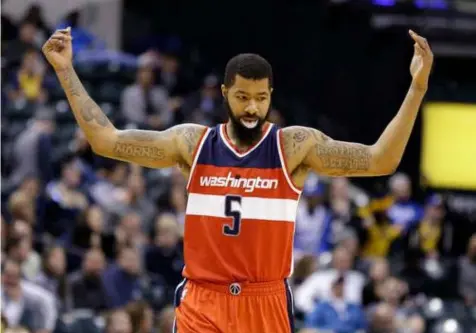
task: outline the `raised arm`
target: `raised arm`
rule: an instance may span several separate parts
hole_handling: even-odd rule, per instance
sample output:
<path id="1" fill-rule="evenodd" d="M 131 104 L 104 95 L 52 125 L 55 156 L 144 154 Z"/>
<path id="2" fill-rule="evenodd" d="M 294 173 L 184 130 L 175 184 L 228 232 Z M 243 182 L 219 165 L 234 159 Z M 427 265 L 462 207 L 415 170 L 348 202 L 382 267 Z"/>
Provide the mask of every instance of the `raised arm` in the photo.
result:
<path id="1" fill-rule="evenodd" d="M 334 140 L 316 129 L 296 126 L 283 129 L 283 140 L 288 167 L 292 171 L 299 166 L 303 166 L 322 174 L 333 176 L 374 176 L 385 175 L 393 173 L 399 165 L 412 130 L 420 107 L 428 86 L 428 81 L 433 61 L 433 54 L 426 40 L 410 30 L 411 36 L 415 42 L 414 46 L 415 51 L 410 68 L 413 80 L 408 92 L 398 112 L 383 132 L 375 144 L 369 145 Z"/>
<path id="2" fill-rule="evenodd" d="M 109 120 L 98 105 L 92 100 L 80 81 L 72 65 L 72 57 L 71 38 L 69 29 L 65 29 L 56 32 L 44 45 L 43 52 L 55 71 L 65 92 L 74 115 L 78 123 L 95 153 L 110 158 L 136 163 L 143 166 L 156 168 L 173 166 L 177 164 L 190 166 L 192 162 L 192 154 L 205 128 L 199 125 L 187 124 L 176 126 L 164 131 L 128 130 L 117 130 Z"/>

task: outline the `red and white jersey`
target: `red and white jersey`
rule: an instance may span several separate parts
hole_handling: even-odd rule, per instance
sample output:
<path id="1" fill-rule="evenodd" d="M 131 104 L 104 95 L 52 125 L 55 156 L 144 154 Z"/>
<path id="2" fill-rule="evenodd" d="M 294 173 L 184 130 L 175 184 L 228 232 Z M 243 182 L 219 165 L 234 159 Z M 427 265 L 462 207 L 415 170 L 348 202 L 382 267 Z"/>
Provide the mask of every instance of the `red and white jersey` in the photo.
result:
<path id="1" fill-rule="evenodd" d="M 247 282 L 261 282 L 278 280 L 287 278 L 292 273 L 292 260 L 295 220 L 300 191 L 292 182 L 287 172 L 282 150 L 281 131 L 273 124 L 265 125 L 262 138 L 258 143 L 247 151 L 240 153 L 233 145 L 227 135 L 225 125 L 221 124 L 206 131 L 203 135 L 196 150 L 188 184 L 188 201 L 186 210 L 184 244 L 185 267 L 183 273 L 185 278 L 216 283 Z"/>

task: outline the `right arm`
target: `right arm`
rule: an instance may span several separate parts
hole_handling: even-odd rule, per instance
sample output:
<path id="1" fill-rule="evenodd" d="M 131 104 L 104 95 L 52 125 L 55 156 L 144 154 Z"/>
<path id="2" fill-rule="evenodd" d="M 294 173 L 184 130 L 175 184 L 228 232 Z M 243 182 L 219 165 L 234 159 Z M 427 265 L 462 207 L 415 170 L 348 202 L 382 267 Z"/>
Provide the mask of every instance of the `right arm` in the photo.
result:
<path id="1" fill-rule="evenodd" d="M 101 156 L 139 164 L 146 167 L 160 168 L 169 167 L 179 164 L 191 165 L 193 152 L 205 128 L 199 125 L 191 124 L 179 125 L 163 131 L 131 130 L 117 130 L 103 112 L 100 107 L 96 104 L 85 90 L 73 68 L 73 66 L 56 72 L 61 84 L 66 93 L 70 105 L 77 121 L 84 133 L 94 152 Z"/>
<path id="2" fill-rule="evenodd" d="M 65 92 L 71 108 L 78 123 L 95 153 L 110 158 L 135 163 L 143 166 L 157 168 L 171 167 L 178 164 L 183 167 L 191 166 L 193 152 L 206 127 L 200 125 L 188 124 L 179 125 L 164 131 L 126 130 L 117 130 L 96 103 L 91 98 L 81 83 L 72 65 L 72 50 L 70 28 L 56 31 L 43 46 L 43 52 L 55 71 Z"/>

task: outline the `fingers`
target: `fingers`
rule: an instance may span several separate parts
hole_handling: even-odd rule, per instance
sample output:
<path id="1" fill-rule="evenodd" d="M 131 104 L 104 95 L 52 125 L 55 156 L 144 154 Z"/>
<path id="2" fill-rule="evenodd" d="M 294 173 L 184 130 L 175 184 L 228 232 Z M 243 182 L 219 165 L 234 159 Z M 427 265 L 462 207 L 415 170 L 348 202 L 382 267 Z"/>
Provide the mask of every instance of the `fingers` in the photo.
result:
<path id="1" fill-rule="evenodd" d="M 426 55 L 432 55 L 432 52 L 429 44 L 427 40 L 423 37 L 419 35 L 412 30 L 409 30 L 409 33 L 412 38 L 415 42 L 415 45 L 419 47 L 421 53 L 419 54 Z M 414 49 L 417 50 L 417 48 Z"/>
<path id="2" fill-rule="evenodd" d="M 417 34 L 412 30 L 409 30 L 409 33 L 412 38 L 421 48 L 425 50 L 429 49 L 429 45 L 426 39 Z"/>
<path id="3" fill-rule="evenodd" d="M 423 56 L 426 54 L 426 51 L 421 48 L 416 42 L 414 45 L 415 54 Z"/>
<path id="4" fill-rule="evenodd" d="M 55 33 L 49 38 L 51 39 L 55 39 L 59 40 L 66 41 L 72 40 L 71 31 L 72 30 L 68 27 L 67 29 L 63 29 L 55 31 Z"/>

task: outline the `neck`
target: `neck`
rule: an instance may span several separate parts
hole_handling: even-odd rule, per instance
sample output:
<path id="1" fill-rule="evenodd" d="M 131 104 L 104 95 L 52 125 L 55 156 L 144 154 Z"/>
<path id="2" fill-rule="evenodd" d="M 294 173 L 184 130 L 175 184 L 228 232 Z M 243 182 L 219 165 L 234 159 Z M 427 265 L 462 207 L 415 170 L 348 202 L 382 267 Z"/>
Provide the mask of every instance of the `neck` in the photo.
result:
<path id="1" fill-rule="evenodd" d="M 13 288 L 15 289 L 8 290 L 7 295 L 11 300 L 15 301 L 19 301 L 21 297 L 21 288 L 17 287 L 18 288 Z"/>
<path id="2" fill-rule="evenodd" d="M 233 127 L 230 121 L 229 120 L 226 124 L 226 133 L 229 138 L 236 147 L 241 151 L 245 151 L 247 150 L 261 140 L 261 136 L 255 140 L 250 144 L 245 144 L 240 141 L 237 137 L 233 129 Z M 263 129 L 267 127 L 268 123 L 267 122 L 263 125 Z"/>

